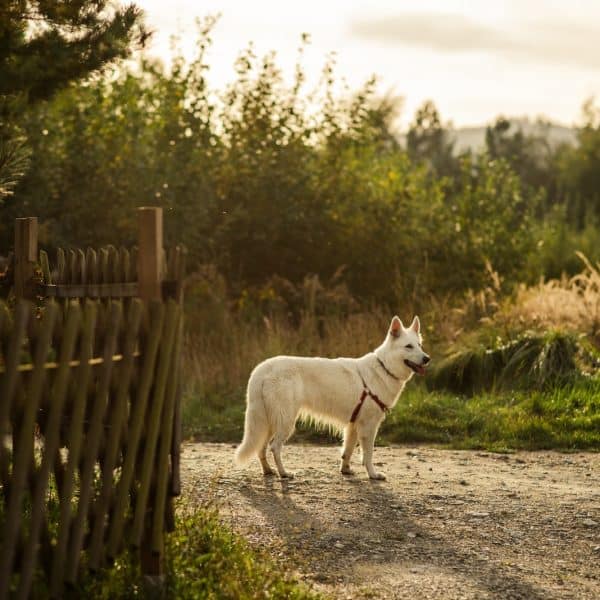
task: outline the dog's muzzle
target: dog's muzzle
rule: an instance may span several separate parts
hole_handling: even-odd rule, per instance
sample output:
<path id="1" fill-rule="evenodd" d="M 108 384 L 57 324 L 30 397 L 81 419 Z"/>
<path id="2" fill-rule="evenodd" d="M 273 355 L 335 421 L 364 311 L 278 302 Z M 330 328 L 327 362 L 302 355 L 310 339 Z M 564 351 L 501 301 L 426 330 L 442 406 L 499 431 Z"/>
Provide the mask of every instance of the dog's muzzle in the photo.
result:
<path id="1" fill-rule="evenodd" d="M 416 373 L 419 375 L 424 376 L 426 372 L 425 366 L 430 362 L 430 357 L 427 355 L 425 355 L 422 360 L 422 364 L 420 365 L 411 361 L 407 359 L 404 360 L 404 363 Z"/>

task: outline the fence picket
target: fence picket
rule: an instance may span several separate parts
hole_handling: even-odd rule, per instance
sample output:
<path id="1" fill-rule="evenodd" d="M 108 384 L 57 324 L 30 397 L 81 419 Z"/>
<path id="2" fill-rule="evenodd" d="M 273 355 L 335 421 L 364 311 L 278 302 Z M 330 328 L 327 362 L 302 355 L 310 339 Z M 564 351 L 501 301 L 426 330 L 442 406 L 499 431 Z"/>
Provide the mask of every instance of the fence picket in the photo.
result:
<path id="1" fill-rule="evenodd" d="M 97 259 L 97 255 L 96 251 L 92 248 L 88 247 L 86 251 L 86 265 L 87 269 L 86 273 L 87 277 L 87 285 L 95 284 L 99 284 L 99 273 Z"/>
<path id="2" fill-rule="evenodd" d="M 169 370 L 167 390 L 162 420 L 163 426 L 161 434 L 158 455 L 158 464 L 156 478 L 156 495 L 153 509 L 152 540 L 152 550 L 157 553 L 161 551 L 163 545 L 165 508 L 168 488 L 169 464 L 169 453 L 171 449 L 171 444 L 173 431 L 174 413 L 177 391 L 177 382 L 179 370 L 180 347 L 182 335 L 182 331 L 179 320 L 181 318 L 178 314 L 174 324 L 175 336 L 174 343 L 174 350 L 169 358 Z"/>
<path id="3" fill-rule="evenodd" d="M 129 433 L 122 468 L 121 477 L 119 481 L 111 525 L 109 531 L 107 547 L 107 555 L 113 557 L 117 555 L 122 536 L 128 497 L 132 483 L 140 438 L 145 421 L 148 398 L 153 383 L 155 366 L 164 320 L 164 305 L 158 301 L 150 303 L 149 332 L 143 352 L 144 356 L 141 370 L 138 380 L 138 387 L 135 401 L 129 424 Z"/>
<path id="4" fill-rule="evenodd" d="M 68 279 L 67 283 L 71 284 L 75 284 L 80 283 L 77 270 L 77 254 L 74 249 L 70 248 L 67 252 L 67 256 L 68 268 L 67 270 L 68 274 Z"/>
<path id="5" fill-rule="evenodd" d="M 28 401 L 25 405 L 16 448 L 14 448 L 13 470 L 2 538 L 5 547 L 0 560 L 0 598 L 6 597 L 16 549 L 18 532 L 21 521 L 21 502 L 33 459 L 33 443 L 35 427 L 35 420 L 41 397 L 46 374 L 44 364 L 49 348 L 58 308 L 55 303 L 51 301 L 46 307 L 43 319 L 43 325 L 35 349 L 34 366 L 29 387 L 29 394 Z M 27 304 L 26 310 L 33 310 L 31 304 Z"/>
<path id="6" fill-rule="evenodd" d="M 86 262 L 86 258 L 85 254 L 82 249 L 76 249 L 76 263 L 77 283 L 81 283 L 83 284 L 87 283 Z"/>
<path id="7" fill-rule="evenodd" d="M 99 283 L 110 283 L 108 266 L 109 254 L 107 248 L 101 248 L 98 255 L 99 259 Z"/>
<path id="8" fill-rule="evenodd" d="M 67 269 L 66 264 L 66 258 L 65 254 L 64 249 L 59 247 L 57 250 L 57 284 L 63 284 L 67 283 L 67 278 L 66 273 Z"/>
<path id="9" fill-rule="evenodd" d="M 48 255 L 46 251 L 42 250 L 39 252 L 40 267 L 42 271 L 43 279 L 44 283 L 51 284 L 53 283 L 52 278 L 52 274 L 50 268 Z"/>
<path id="10" fill-rule="evenodd" d="M 104 361 L 101 365 L 89 428 L 87 433 L 83 464 L 80 475 L 80 493 L 77 514 L 73 524 L 73 530 L 67 560 L 66 580 L 71 582 L 75 581 L 85 533 L 85 526 L 88 515 L 90 501 L 93 489 L 92 482 L 94 467 L 101 441 L 103 419 L 107 406 L 108 395 L 113 365 L 112 357 L 115 353 L 118 332 L 122 314 L 121 304 L 113 301 L 110 305 L 103 355 Z"/>
<path id="11" fill-rule="evenodd" d="M 60 421 L 68 384 L 70 372 L 69 362 L 72 358 L 80 325 L 81 311 L 77 304 L 69 306 L 64 333 L 62 340 L 58 371 L 54 383 L 54 388 L 52 392 L 48 418 L 45 430 L 42 464 L 36 474 L 34 491 L 32 496 L 31 517 L 29 525 L 29 536 L 25 547 L 21 565 L 21 576 L 16 598 L 25 599 L 29 596 L 33 571 L 35 566 L 37 545 L 44 514 L 44 502 L 51 468 L 58 448 Z"/>
<path id="12" fill-rule="evenodd" d="M 134 358 L 143 305 L 139 300 L 135 300 L 130 305 L 127 317 L 127 328 L 123 351 L 123 361 L 120 366 L 118 385 L 114 404 L 112 408 L 112 418 L 110 422 L 106 451 L 102 467 L 102 488 L 95 506 L 95 516 L 90 545 L 89 562 L 91 568 L 99 568 L 101 561 L 102 544 L 105 530 L 105 519 L 113 489 L 113 473 L 119 448 L 123 424 L 126 420 L 127 412 L 127 401 L 130 383 L 133 372 Z"/>
<path id="13" fill-rule="evenodd" d="M 75 475 L 76 469 L 79 464 L 84 434 L 83 429 L 89 378 L 91 369 L 90 360 L 93 355 L 94 333 L 97 320 L 97 307 L 96 303 L 88 301 L 84 308 L 82 332 L 80 340 L 80 362 L 75 375 L 75 395 L 72 408 L 68 444 L 69 451 L 68 460 L 59 494 L 59 530 L 51 570 L 50 588 L 52 597 L 60 597 L 62 588 L 71 521 L 71 501 L 75 484 Z"/>
<path id="14" fill-rule="evenodd" d="M 110 245 L 108 248 L 108 261 L 109 283 L 117 283 L 122 281 L 120 265 L 119 254 L 117 250 L 114 246 Z"/>
<path id="15" fill-rule="evenodd" d="M 144 454 L 140 474 L 140 485 L 137 496 L 131 537 L 133 545 L 140 547 L 143 530 L 147 503 L 150 490 L 156 446 L 159 432 L 167 379 L 169 372 L 170 361 L 172 354 L 172 349 L 176 331 L 177 306 L 173 301 L 169 301 L 167 307 L 154 390 L 148 422 L 144 446 Z"/>
<path id="16" fill-rule="evenodd" d="M 124 282 L 130 282 L 133 280 L 131 276 L 131 268 L 130 255 L 129 251 L 125 248 L 121 246 L 119 252 L 121 267 L 122 278 L 120 279 Z"/>

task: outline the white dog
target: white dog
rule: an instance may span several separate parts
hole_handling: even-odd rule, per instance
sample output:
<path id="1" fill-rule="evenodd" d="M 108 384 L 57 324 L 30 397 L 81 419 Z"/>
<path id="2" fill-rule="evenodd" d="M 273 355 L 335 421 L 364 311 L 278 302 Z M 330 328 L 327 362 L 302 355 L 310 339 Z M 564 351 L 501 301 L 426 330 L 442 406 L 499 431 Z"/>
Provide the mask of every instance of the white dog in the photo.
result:
<path id="1" fill-rule="evenodd" d="M 342 474 L 351 474 L 350 460 L 358 440 L 362 450 L 363 463 L 371 479 L 385 479 L 384 475 L 374 469 L 372 461 L 374 443 L 378 429 L 387 412 L 394 406 L 407 381 L 416 373 L 423 375 L 430 358 L 422 349 L 419 318 L 415 317 L 410 327 L 405 329 L 399 317 L 395 316 L 384 341 L 377 349 L 359 358 L 338 358 L 334 359 L 279 356 L 271 358 L 261 363 L 253 370 L 248 383 L 244 434 L 242 442 L 236 451 L 236 461 L 241 465 L 257 453 L 265 476 L 273 473 L 267 460 L 267 448 L 270 444 L 280 477 L 291 477 L 282 464 L 281 451 L 283 445 L 293 432 L 298 416 L 307 417 L 344 431 L 344 440 L 341 465 Z"/>

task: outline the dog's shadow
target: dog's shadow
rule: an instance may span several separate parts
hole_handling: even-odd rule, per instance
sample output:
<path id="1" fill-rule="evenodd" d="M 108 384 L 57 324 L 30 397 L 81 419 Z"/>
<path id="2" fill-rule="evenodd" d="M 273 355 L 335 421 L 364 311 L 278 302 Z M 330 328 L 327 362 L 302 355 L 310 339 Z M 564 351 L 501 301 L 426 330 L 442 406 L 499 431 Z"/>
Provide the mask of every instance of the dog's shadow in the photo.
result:
<path id="1" fill-rule="evenodd" d="M 357 583 L 357 568 L 370 565 L 383 566 L 401 563 L 403 569 L 412 565 L 421 569 L 431 567 L 453 572 L 459 578 L 466 578 L 487 593 L 506 593 L 533 600 L 543 599 L 547 595 L 501 565 L 484 560 L 473 551 L 459 547 L 452 532 L 431 532 L 426 519 L 409 518 L 401 493 L 392 491 L 386 481 L 371 481 L 360 475 L 323 474 L 312 468 L 309 473 L 300 473 L 300 477 L 291 480 L 268 477 L 257 479 L 240 489 L 241 494 L 263 515 L 265 523 L 274 528 L 276 533 L 300 567 L 304 563 L 316 580 L 331 583 L 341 580 Z M 345 487 L 345 493 L 339 494 L 340 486 Z"/>

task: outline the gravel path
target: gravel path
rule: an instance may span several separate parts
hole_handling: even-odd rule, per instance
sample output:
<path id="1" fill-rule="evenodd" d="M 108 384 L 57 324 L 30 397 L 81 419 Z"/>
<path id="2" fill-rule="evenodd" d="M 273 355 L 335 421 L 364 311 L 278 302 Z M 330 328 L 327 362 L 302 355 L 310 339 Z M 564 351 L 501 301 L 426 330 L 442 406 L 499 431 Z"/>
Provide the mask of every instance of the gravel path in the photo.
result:
<path id="1" fill-rule="evenodd" d="M 481 452 L 440 450 L 423 447 L 376 447 L 375 462 L 388 476 L 387 482 L 371 482 L 357 463 L 355 476 L 345 477 L 337 472 L 339 449 L 328 446 L 288 445 L 284 450 L 284 463 L 297 475 L 292 481 L 262 476 L 257 460 L 242 469 L 232 466 L 232 445 L 186 443 L 182 462 L 185 496 L 194 499 L 213 498 L 219 505 L 223 519 L 255 545 L 266 549 L 314 588 L 336 598 L 438 598 L 448 599 L 521 598 L 530 600 L 558 598 L 600 599 L 600 454 L 583 453 L 523 452 L 507 455 Z"/>

